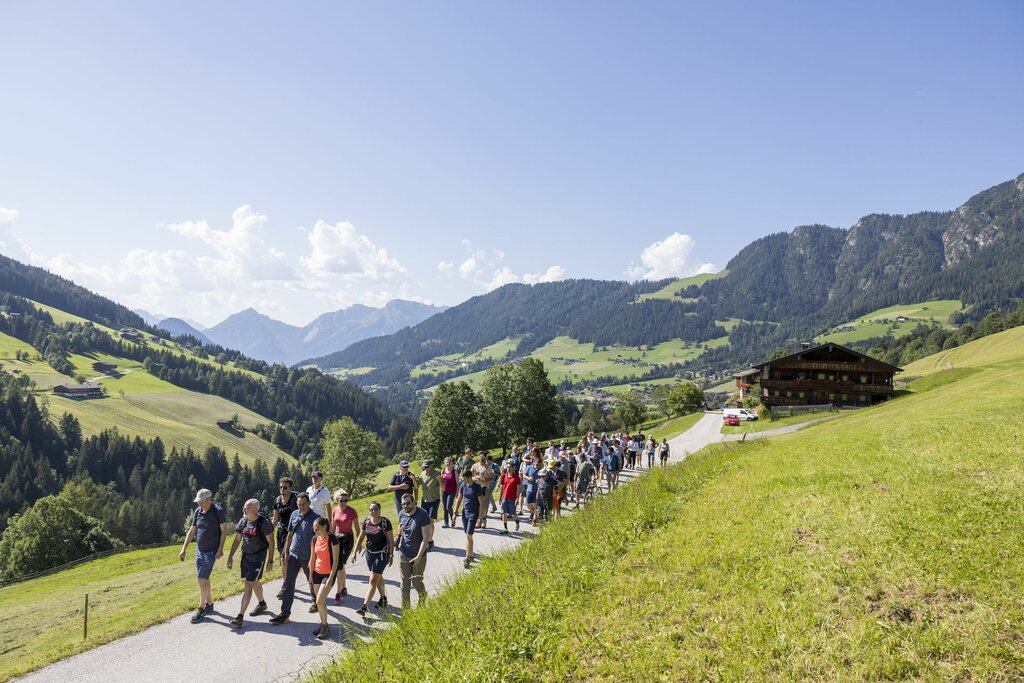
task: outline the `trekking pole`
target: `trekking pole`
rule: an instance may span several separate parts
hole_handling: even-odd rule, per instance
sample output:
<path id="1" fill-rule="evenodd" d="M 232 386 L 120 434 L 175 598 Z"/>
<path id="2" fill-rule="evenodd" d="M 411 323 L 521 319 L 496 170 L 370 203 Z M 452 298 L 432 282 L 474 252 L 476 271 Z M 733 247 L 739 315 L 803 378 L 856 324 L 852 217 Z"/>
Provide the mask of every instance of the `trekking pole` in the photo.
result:
<path id="1" fill-rule="evenodd" d="M 87 641 L 88 633 L 88 622 L 89 600 L 89 596 L 87 592 L 85 595 L 85 600 L 83 626 L 83 639 Z"/>

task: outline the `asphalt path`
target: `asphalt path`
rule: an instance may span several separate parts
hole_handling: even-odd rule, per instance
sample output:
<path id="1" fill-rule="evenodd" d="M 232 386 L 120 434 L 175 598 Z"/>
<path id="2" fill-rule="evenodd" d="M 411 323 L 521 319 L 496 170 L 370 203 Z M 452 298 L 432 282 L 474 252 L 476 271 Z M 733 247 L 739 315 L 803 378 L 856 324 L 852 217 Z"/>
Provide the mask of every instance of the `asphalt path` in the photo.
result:
<path id="1" fill-rule="evenodd" d="M 372 610 L 365 619 L 356 614 L 368 584 L 368 575 L 363 558 L 347 567 L 349 594 L 338 607 L 328 600 L 330 638 L 319 641 L 313 634 L 319 623 L 318 615 L 309 613 L 310 595 L 301 576 L 297 583 L 296 599 L 289 624 L 274 626 L 268 623 L 281 601 L 274 598 L 281 585 L 280 578 L 263 586 L 271 613 L 245 619 L 245 626 L 238 631 L 227 623 L 238 613 L 241 595 L 217 601 L 213 614 L 198 624 L 190 623 L 190 613 L 53 664 L 19 679 L 26 682 L 127 683 L 144 679 L 164 681 L 291 681 L 337 657 L 351 637 L 370 638 L 401 613 L 401 608 L 393 605 L 385 615 Z M 446 528 L 436 524 L 433 549 L 429 552 L 424 580 L 430 594 L 435 594 L 468 570 L 463 567 L 465 537 L 461 529 Z M 721 413 L 708 413 L 690 429 L 670 441 L 670 462 L 677 462 L 708 444 L 730 439 L 721 435 Z M 488 529 L 475 532 L 475 554 L 490 556 L 513 549 L 538 532 L 530 523 L 506 536 L 499 535 L 501 517 L 493 513 L 488 516 Z M 397 560 L 384 574 L 389 602 L 400 606 L 400 579 Z M 813 423 L 808 423 L 751 434 L 747 438 L 759 438 L 794 431 Z M 381 495 L 383 513 L 396 520 L 390 494 Z M 623 484 L 648 470 L 624 470 L 620 480 Z M 219 560 L 214 571 L 239 571 L 226 569 L 226 559 Z M 194 561 L 194 547 L 186 561 Z"/>

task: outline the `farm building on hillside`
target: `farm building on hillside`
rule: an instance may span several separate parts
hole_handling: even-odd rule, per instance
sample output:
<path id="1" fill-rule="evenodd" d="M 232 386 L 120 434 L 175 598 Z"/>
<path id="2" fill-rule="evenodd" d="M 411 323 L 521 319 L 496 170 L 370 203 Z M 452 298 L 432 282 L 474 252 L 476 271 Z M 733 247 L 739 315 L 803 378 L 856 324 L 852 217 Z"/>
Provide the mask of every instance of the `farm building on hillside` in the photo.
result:
<path id="1" fill-rule="evenodd" d="M 826 343 L 753 366 L 755 373 L 743 378 L 750 384 L 759 383 L 761 388 L 760 400 L 767 406 L 822 405 L 867 406 L 892 398 L 894 388 L 893 377 L 902 369 L 834 343 Z"/>
<path id="2" fill-rule="evenodd" d="M 83 399 L 104 398 L 104 390 L 101 385 L 94 383 L 87 383 L 80 385 L 65 384 L 54 386 L 52 390 L 54 394 L 77 400 Z"/>
<path id="3" fill-rule="evenodd" d="M 143 336 L 140 332 L 127 328 L 121 328 L 120 331 L 122 338 L 127 339 L 134 341 L 143 341 Z"/>
<path id="4" fill-rule="evenodd" d="M 107 373 L 114 372 L 117 368 L 117 364 L 106 362 L 97 362 L 92 364 L 92 369 L 98 372 Z"/>

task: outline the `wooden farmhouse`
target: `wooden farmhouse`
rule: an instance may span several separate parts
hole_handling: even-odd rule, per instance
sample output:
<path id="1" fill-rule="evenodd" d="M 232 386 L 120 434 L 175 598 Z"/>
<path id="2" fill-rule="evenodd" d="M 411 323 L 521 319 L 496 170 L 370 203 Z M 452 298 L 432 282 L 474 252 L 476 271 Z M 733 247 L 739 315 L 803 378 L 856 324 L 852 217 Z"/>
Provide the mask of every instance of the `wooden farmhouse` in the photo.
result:
<path id="1" fill-rule="evenodd" d="M 902 369 L 834 343 L 826 343 L 753 366 L 756 373 L 742 378 L 749 384 L 760 383 L 760 401 L 767 406 L 816 405 L 867 406 L 893 398 L 893 377 Z"/>
<path id="2" fill-rule="evenodd" d="M 92 364 L 92 369 L 98 372 L 107 373 L 114 372 L 117 368 L 117 364 L 106 362 L 96 362 Z"/>
<path id="3" fill-rule="evenodd" d="M 54 386 L 52 390 L 54 394 L 77 400 L 97 398 L 104 398 L 104 391 L 101 385 L 94 383 L 80 384 L 82 385 L 69 384 L 65 384 Z"/>

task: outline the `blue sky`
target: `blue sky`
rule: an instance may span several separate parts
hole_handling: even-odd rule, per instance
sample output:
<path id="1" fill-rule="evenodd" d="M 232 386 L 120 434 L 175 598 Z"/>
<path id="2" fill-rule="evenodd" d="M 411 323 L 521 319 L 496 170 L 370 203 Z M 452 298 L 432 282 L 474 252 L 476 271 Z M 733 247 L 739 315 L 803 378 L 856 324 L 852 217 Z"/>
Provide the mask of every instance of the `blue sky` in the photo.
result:
<path id="1" fill-rule="evenodd" d="M 1017 2 L 786 3 L 574 2 L 266 3 L 0 2 L 0 236 L 4 253 L 54 270 L 133 307 L 214 323 L 247 306 L 296 324 L 352 303 L 380 304 L 396 296 L 452 305 L 507 281 L 683 275 L 724 266 L 737 250 L 758 237 L 809 222 L 848 227 L 865 213 L 952 209 L 972 194 L 1024 172 L 1024 87 L 1024 4 Z"/>

